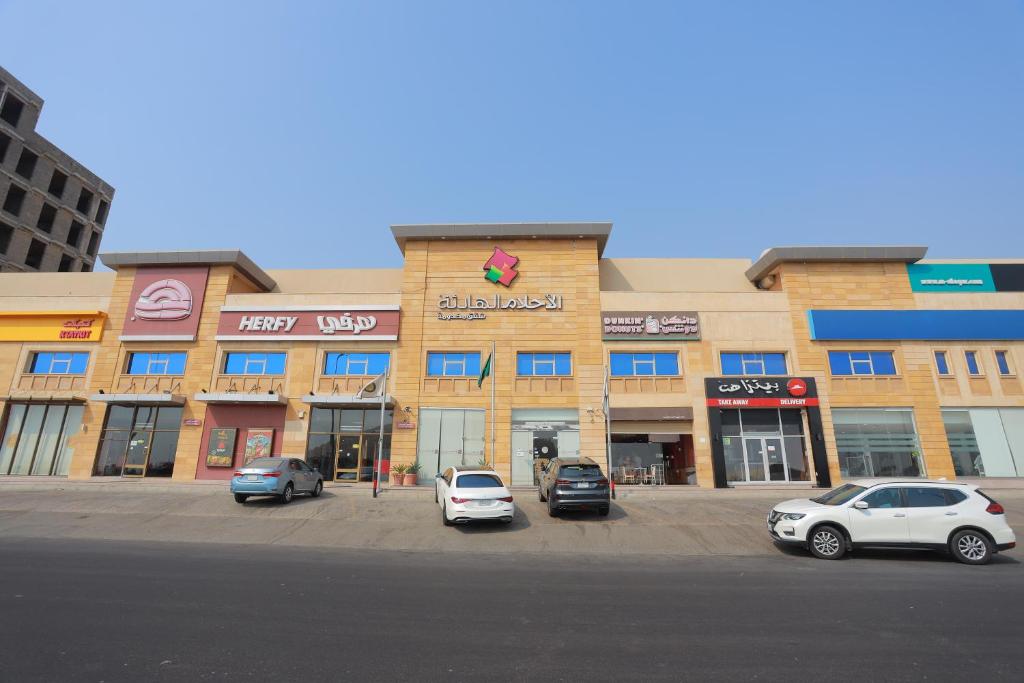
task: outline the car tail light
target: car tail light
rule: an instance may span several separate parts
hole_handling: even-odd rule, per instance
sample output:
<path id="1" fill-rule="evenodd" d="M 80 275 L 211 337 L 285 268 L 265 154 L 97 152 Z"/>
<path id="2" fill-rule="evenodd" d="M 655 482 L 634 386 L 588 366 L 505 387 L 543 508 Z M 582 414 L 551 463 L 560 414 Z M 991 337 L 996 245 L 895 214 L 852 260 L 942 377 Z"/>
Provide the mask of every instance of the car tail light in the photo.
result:
<path id="1" fill-rule="evenodd" d="M 508 496 L 506 497 L 502 497 L 498 499 L 498 500 L 502 502 L 506 502 L 510 503 L 514 501 L 512 496 Z"/>
<path id="2" fill-rule="evenodd" d="M 568 486 L 574 483 L 570 480 L 562 479 L 557 479 L 555 483 L 557 487 L 558 486 Z"/>
<path id="3" fill-rule="evenodd" d="M 609 479 L 601 477 L 603 478 L 596 480 L 596 485 L 599 487 L 608 485 L 608 480 Z"/>
<path id="4" fill-rule="evenodd" d="M 993 501 L 986 507 L 986 512 L 993 514 L 1005 514 L 1005 509 L 998 503 Z"/>
<path id="5" fill-rule="evenodd" d="M 236 471 L 235 470 L 234 475 L 235 477 L 239 477 L 244 476 L 244 473 L 240 470 Z"/>
<path id="6" fill-rule="evenodd" d="M 466 498 L 451 497 L 451 501 L 456 504 L 461 504 L 469 502 L 470 499 Z"/>
<path id="7" fill-rule="evenodd" d="M 277 471 L 272 471 L 270 472 L 261 473 L 263 477 L 279 477 L 281 476 L 281 472 Z"/>

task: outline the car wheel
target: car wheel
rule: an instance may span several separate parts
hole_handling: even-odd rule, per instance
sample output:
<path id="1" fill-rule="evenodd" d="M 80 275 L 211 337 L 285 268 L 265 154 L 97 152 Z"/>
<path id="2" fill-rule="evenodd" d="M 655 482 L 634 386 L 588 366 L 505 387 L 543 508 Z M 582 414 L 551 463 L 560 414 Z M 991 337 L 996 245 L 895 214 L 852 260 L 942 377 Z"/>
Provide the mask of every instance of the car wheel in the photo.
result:
<path id="1" fill-rule="evenodd" d="M 441 506 L 441 511 L 442 521 L 444 526 L 452 526 L 453 522 L 447 517 L 446 506 L 443 502 Z"/>
<path id="2" fill-rule="evenodd" d="M 988 563 L 992 557 L 993 551 L 991 541 L 981 532 L 969 529 L 958 532 L 952 538 L 950 542 L 950 550 L 955 559 L 964 564 L 979 565 Z"/>
<path id="3" fill-rule="evenodd" d="M 814 529 L 809 543 L 809 547 L 812 554 L 820 559 L 835 560 L 841 558 L 846 552 L 846 543 L 844 535 L 837 529 L 831 526 L 821 526 Z"/>
<path id="4" fill-rule="evenodd" d="M 548 512 L 550 517 L 557 517 L 559 513 L 558 508 L 554 505 L 554 501 L 548 497 L 547 503 L 548 501 Z"/>
<path id="5" fill-rule="evenodd" d="M 322 481 L 318 481 L 314 487 L 311 493 L 311 497 L 319 497 L 322 491 L 323 487 Z"/>
<path id="6" fill-rule="evenodd" d="M 285 488 L 281 496 L 280 500 L 282 504 L 287 504 L 291 502 L 294 496 L 294 488 L 292 483 L 288 483 Z"/>
<path id="7" fill-rule="evenodd" d="M 546 502 L 547 499 L 544 493 L 543 485 L 538 487 L 538 491 L 539 501 L 542 502 Z"/>
<path id="8" fill-rule="evenodd" d="M 248 496 L 244 494 L 235 493 L 234 496 L 235 503 L 244 504 L 248 498 Z"/>
<path id="9" fill-rule="evenodd" d="M 610 506 L 603 506 L 599 508 L 599 515 L 602 516 L 608 516 L 610 511 Z"/>

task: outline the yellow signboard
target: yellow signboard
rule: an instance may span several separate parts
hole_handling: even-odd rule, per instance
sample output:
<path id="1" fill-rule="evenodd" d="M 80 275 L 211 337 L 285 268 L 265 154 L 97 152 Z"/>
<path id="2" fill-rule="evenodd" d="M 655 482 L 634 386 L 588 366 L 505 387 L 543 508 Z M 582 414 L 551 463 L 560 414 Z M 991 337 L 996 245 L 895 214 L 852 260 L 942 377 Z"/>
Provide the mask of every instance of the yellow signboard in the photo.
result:
<path id="1" fill-rule="evenodd" d="M 15 311 L 13 312 L 0 312 L 0 341 L 33 342 L 94 342 L 102 339 L 103 325 L 106 314 L 100 311 L 67 311 L 25 312 Z"/>

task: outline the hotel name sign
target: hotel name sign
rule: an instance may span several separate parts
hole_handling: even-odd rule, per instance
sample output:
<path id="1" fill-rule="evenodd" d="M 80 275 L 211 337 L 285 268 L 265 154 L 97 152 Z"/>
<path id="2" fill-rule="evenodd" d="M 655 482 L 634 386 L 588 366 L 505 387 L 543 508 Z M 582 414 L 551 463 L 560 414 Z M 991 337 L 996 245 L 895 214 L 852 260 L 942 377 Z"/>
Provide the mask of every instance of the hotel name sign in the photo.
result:
<path id="1" fill-rule="evenodd" d="M 511 296 L 496 294 L 489 296 L 442 294 L 438 300 L 438 320 L 478 320 L 487 318 L 486 311 L 545 310 L 562 310 L 563 306 L 562 294 L 552 294 Z"/>

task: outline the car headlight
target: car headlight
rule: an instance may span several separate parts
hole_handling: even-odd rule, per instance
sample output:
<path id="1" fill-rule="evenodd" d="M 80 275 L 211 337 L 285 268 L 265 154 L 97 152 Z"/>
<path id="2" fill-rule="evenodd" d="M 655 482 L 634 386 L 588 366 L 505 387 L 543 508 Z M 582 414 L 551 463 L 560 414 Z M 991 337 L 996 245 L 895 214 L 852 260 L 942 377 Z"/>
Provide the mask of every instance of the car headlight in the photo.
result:
<path id="1" fill-rule="evenodd" d="M 801 519 L 807 515 L 800 513 L 787 513 L 782 515 L 782 520 L 796 521 Z"/>

